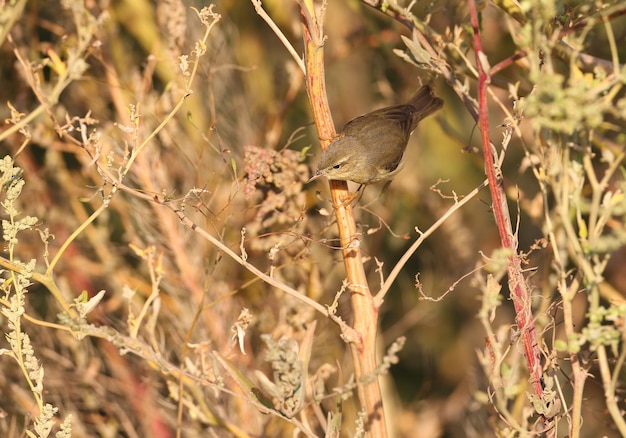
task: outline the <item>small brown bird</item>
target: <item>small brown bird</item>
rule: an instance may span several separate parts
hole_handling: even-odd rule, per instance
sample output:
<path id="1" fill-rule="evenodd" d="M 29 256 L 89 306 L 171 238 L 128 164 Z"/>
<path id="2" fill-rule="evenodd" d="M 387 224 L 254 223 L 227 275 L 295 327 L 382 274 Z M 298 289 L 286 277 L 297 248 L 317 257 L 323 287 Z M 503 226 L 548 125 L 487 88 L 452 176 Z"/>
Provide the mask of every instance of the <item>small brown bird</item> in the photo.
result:
<path id="1" fill-rule="evenodd" d="M 322 154 L 316 171 L 310 181 L 325 176 L 330 179 L 350 181 L 365 185 L 391 179 L 402 169 L 404 162 L 404 155 L 410 135 L 420 121 L 443 106 L 443 101 L 435 96 L 430 86 L 426 85 L 421 88 L 408 103 L 386 107 L 355 118 L 347 123 L 339 135 Z"/>

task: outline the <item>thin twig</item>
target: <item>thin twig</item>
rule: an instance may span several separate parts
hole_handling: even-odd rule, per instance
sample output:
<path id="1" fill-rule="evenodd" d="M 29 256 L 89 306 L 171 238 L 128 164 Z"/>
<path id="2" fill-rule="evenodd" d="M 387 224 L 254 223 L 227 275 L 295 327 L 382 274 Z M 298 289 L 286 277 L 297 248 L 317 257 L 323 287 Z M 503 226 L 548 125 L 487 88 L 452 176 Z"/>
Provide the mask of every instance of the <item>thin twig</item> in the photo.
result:
<path id="1" fill-rule="evenodd" d="M 418 238 L 403 255 L 395 265 L 393 269 L 385 281 L 381 289 L 374 298 L 375 303 L 381 304 L 393 283 L 406 264 L 413 255 L 425 240 L 437 230 L 449 217 L 477 195 L 480 191 L 488 185 L 488 181 L 485 180 L 462 199 L 455 203 L 432 225 L 424 232 L 420 234 Z"/>
<path id="2" fill-rule="evenodd" d="M 282 43 L 290 54 L 304 75 L 306 73 L 306 68 L 302 57 L 298 54 L 293 46 L 289 41 L 284 34 L 263 8 L 261 0 L 251 0 L 254 7 L 258 15 L 265 21 Z"/>

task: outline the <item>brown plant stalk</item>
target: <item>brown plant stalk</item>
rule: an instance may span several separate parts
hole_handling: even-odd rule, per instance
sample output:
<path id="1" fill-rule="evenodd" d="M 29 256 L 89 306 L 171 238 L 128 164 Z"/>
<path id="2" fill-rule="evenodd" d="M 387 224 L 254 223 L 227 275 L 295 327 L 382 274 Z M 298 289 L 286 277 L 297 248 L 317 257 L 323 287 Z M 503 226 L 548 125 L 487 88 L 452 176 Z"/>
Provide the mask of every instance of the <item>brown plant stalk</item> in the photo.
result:
<path id="1" fill-rule="evenodd" d="M 377 379 L 368 378 L 375 375 L 376 365 L 376 339 L 378 324 L 378 311 L 367 283 L 360 248 L 360 240 L 357 233 L 355 219 L 350 202 L 351 196 L 346 182 L 330 180 L 330 186 L 337 222 L 351 300 L 354 321 L 353 325 L 356 335 L 348 338 L 353 359 L 355 376 L 358 386 L 359 401 L 366 414 L 366 427 L 371 436 L 386 437 L 386 433 L 381 391 Z M 325 86 L 322 20 L 315 10 L 313 0 L 306 0 L 301 3 L 301 9 L 304 37 L 307 90 L 320 140 L 323 150 L 327 147 L 331 139 L 336 135 L 329 108 Z"/>

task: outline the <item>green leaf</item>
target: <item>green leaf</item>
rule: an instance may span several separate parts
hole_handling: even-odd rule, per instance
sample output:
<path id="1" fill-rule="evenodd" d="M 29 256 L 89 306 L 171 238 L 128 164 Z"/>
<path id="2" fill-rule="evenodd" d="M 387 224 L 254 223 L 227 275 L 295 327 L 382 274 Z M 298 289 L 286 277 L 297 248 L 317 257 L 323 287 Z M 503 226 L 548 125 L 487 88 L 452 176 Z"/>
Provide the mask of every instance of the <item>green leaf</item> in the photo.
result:
<path id="1" fill-rule="evenodd" d="M 418 64 L 422 64 L 429 65 L 431 60 L 431 56 L 429 52 L 422 48 L 420 44 L 416 41 L 408 38 L 404 36 L 400 36 L 411 53 L 414 59 Z"/>

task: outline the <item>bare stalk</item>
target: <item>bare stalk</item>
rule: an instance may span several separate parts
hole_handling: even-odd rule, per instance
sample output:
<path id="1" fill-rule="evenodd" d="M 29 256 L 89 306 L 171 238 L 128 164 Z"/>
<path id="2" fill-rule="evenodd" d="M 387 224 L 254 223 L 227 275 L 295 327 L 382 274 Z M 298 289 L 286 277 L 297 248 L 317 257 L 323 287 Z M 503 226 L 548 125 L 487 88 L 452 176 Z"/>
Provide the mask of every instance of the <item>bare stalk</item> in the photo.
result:
<path id="1" fill-rule="evenodd" d="M 378 306 L 376 306 L 367 283 L 360 248 L 360 241 L 352 208 L 349 201 L 350 195 L 346 182 L 330 180 L 330 184 L 332 197 L 336 215 L 341 247 L 348 280 L 348 288 L 350 292 L 356 337 L 349 338 L 358 388 L 359 400 L 367 418 L 366 426 L 372 437 L 387 437 L 381 391 L 377 378 L 371 378 L 375 375 L 376 363 L 376 339 L 378 324 Z M 321 15 L 316 11 L 312 0 L 306 0 L 301 3 L 301 10 L 304 35 L 307 90 L 322 147 L 324 150 L 335 135 L 335 130 L 330 113 L 325 86 L 323 36 Z"/>
<path id="2" fill-rule="evenodd" d="M 541 380 L 542 372 L 539 349 L 530 306 L 531 302 L 531 296 L 522 272 L 521 263 L 517 248 L 517 244 L 513 232 L 500 170 L 493 158 L 493 151 L 489 133 L 489 125 L 487 99 L 487 90 L 490 79 L 487 72 L 489 68 L 485 54 L 482 49 L 482 43 L 479 31 L 478 14 L 475 1 L 470 0 L 469 5 L 471 21 L 474 33 L 474 48 L 478 73 L 479 126 L 481 135 L 485 165 L 492 201 L 493 212 L 500 237 L 502 247 L 511 250 L 508 260 L 508 266 L 509 286 L 514 305 L 529 372 L 531 385 L 535 396 L 541 399 L 543 392 Z M 548 422 L 544 417 L 544 425 Z"/>

